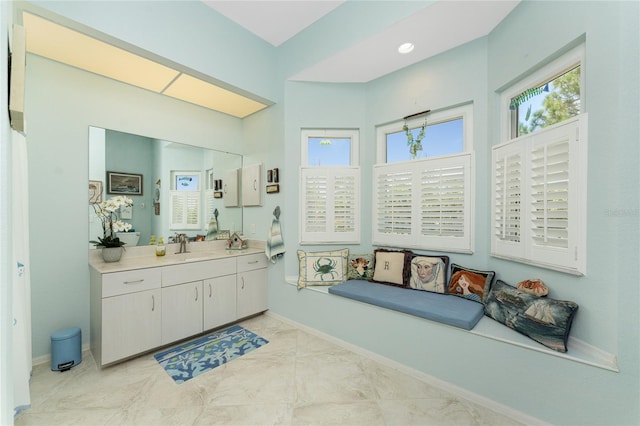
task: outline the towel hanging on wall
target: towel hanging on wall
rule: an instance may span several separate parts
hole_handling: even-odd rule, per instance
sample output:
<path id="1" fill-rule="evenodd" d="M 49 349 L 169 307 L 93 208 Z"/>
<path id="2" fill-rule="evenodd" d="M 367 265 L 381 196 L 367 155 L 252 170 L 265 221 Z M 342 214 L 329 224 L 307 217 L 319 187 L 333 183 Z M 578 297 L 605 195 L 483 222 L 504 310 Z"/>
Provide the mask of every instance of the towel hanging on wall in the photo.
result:
<path id="1" fill-rule="evenodd" d="M 281 228 L 279 220 L 280 212 L 280 208 L 281 207 L 277 206 L 273 213 L 275 217 L 272 222 L 269 232 L 265 247 L 265 253 L 267 257 L 272 263 L 276 263 L 277 259 L 282 256 L 285 252 L 284 242 L 282 236 L 281 232 Z"/>
<path id="2" fill-rule="evenodd" d="M 204 239 L 209 240 L 214 240 L 217 238 L 218 228 L 217 218 L 218 216 L 218 212 L 217 207 L 214 211 L 214 214 L 210 221 L 208 228 L 206 238 Z"/>

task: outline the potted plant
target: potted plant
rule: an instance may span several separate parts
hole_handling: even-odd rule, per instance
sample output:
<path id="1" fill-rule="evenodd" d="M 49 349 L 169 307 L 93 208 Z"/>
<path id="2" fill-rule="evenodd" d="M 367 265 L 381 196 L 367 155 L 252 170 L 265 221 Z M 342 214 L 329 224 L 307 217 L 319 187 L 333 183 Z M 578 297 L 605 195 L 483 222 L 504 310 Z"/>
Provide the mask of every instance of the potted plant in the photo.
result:
<path id="1" fill-rule="evenodd" d="M 97 248 L 102 248 L 102 255 L 105 262 L 115 262 L 120 260 L 125 243 L 121 241 L 115 234 L 117 232 L 126 232 L 132 230 L 132 225 L 118 219 L 118 212 L 122 206 L 129 207 L 133 205 L 132 198 L 125 196 L 117 196 L 97 204 L 93 204 L 94 211 L 101 221 L 103 232 L 103 236 L 91 241 Z"/>

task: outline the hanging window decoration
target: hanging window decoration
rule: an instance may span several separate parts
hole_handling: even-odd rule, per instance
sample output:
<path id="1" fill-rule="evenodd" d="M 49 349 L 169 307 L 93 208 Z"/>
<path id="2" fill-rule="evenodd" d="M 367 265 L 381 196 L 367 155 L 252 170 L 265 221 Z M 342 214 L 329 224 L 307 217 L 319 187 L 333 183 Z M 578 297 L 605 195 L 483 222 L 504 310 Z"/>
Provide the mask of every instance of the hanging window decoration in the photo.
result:
<path id="1" fill-rule="evenodd" d="M 509 106 L 509 110 L 516 110 L 521 104 L 535 96 L 539 95 L 544 92 L 549 92 L 549 83 L 547 83 L 542 86 L 535 88 L 531 88 L 524 91 L 519 95 L 513 98 Z"/>
<path id="2" fill-rule="evenodd" d="M 413 133 L 409 127 L 407 123 L 407 119 L 421 115 L 426 114 L 431 111 L 429 110 L 422 112 L 404 117 L 404 122 L 403 129 L 407 137 L 407 144 L 409 148 L 409 151 L 413 159 L 417 158 L 417 153 L 423 149 L 421 142 L 426 134 L 427 120 L 425 115 L 425 117 L 419 133 L 414 137 Z"/>

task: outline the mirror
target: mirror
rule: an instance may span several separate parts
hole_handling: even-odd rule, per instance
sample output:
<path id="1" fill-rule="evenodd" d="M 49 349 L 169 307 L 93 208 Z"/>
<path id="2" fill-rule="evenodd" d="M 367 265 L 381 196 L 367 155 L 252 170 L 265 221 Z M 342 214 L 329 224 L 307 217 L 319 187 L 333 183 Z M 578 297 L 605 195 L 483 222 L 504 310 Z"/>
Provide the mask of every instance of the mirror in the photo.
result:
<path id="1" fill-rule="evenodd" d="M 128 240 L 126 247 L 134 245 L 148 245 L 154 236 L 156 240 L 163 237 L 165 243 L 177 233 L 184 233 L 192 240 L 214 239 L 225 233 L 216 231 L 242 232 L 242 209 L 238 204 L 229 201 L 237 197 L 238 184 L 228 181 L 230 176 L 238 176 L 242 167 L 242 155 L 94 127 L 89 127 L 89 134 L 89 233 L 91 241 L 103 235 L 102 226 L 91 203 L 108 199 L 118 195 L 128 195 L 133 201 L 133 207 L 127 211 L 122 211 L 117 215 L 122 221 L 131 224 L 134 234 L 126 236 Z"/>

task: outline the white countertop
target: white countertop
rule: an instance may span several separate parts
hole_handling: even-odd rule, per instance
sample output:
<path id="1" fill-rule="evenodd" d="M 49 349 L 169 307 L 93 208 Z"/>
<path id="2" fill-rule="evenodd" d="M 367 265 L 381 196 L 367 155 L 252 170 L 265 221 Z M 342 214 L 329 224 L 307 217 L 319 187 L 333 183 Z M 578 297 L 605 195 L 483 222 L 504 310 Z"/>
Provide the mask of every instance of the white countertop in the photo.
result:
<path id="1" fill-rule="evenodd" d="M 166 256 L 155 256 L 155 246 L 139 246 L 126 248 L 120 261 L 108 263 L 103 260 L 101 254 L 101 249 L 89 250 L 89 266 L 99 273 L 108 273 L 179 264 L 255 254 L 260 253 L 264 254 L 265 241 L 249 240 L 248 249 L 238 250 L 225 249 L 226 241 L 218 241 L 193 242 L 188 244 L 187 253 L 177 254 L 179 244 L 166 244 Z"/>

